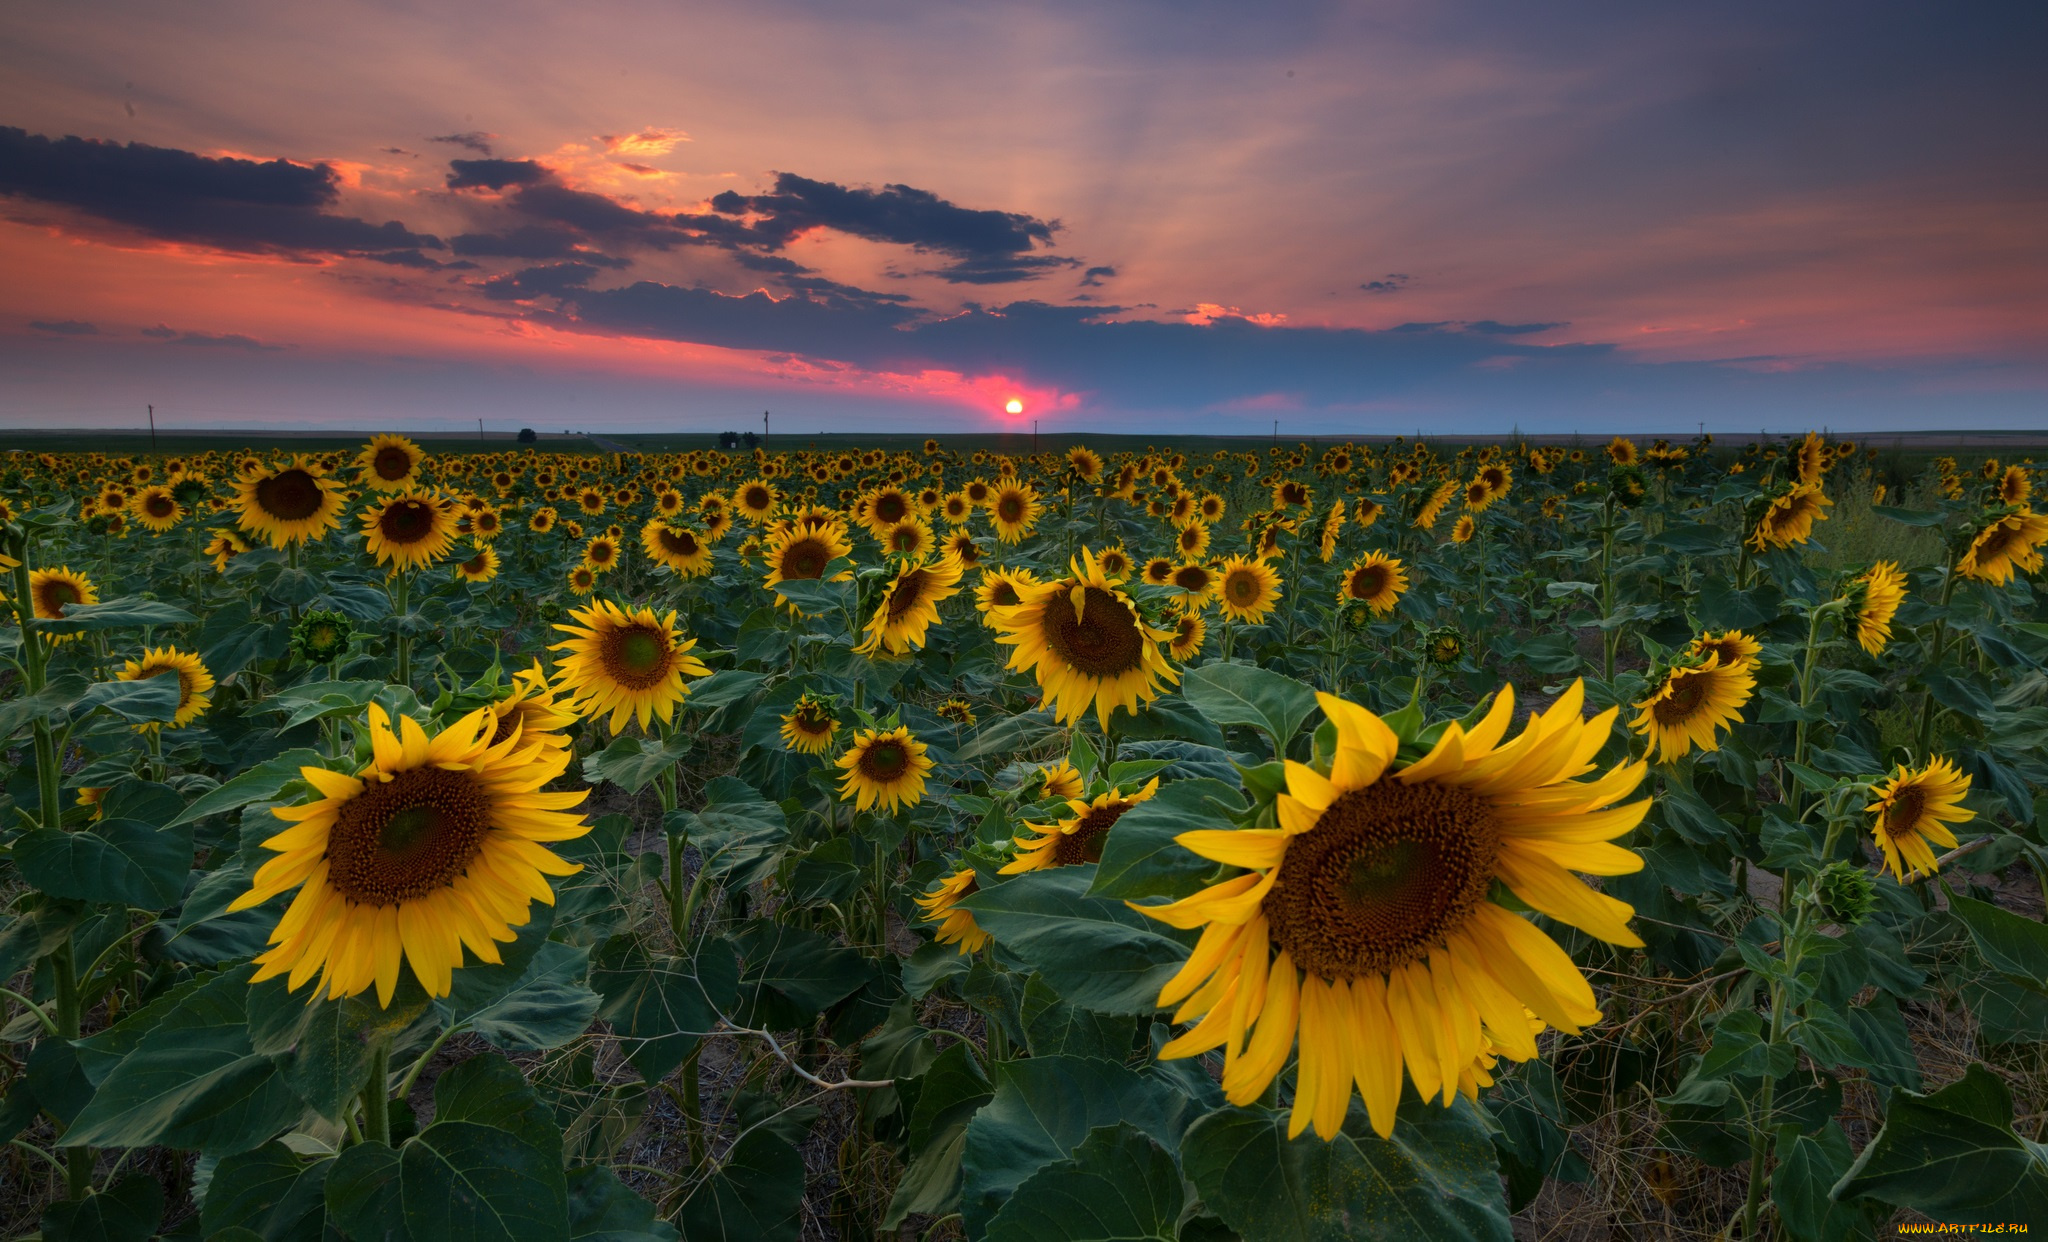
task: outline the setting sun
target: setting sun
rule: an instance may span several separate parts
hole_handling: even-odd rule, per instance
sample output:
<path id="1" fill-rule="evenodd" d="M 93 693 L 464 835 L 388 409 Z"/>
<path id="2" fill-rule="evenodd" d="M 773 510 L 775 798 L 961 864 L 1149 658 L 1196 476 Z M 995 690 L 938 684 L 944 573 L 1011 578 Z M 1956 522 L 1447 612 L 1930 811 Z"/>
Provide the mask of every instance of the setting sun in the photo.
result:
<path id="1" fill-rule="evenodd" d="M 1005 408 L 1006 412 L 1012 415 L 1022 414 L 1024 408 L 1024 404 L 1020 399 L 1012 398 L 1006 403 Z"/>

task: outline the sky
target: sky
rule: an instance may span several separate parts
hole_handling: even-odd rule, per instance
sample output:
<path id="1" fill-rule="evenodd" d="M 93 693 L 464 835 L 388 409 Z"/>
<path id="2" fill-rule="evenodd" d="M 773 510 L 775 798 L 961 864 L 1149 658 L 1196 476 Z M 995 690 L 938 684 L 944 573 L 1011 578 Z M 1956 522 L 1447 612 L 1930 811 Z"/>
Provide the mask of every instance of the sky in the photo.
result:
<path id="1" fill-rule="evenodd" d="M 771 411 L 775 432 L 1002 430 L 1342 434 L 2048 427 L 2048 7 L 2010 3 L 1585 3 L 897 2 L 285 4 L 227 0 L 9 5 L 0 72 L 0 428 L 136 428 L 152 404 L 160 427 L 745 431 Z"/>

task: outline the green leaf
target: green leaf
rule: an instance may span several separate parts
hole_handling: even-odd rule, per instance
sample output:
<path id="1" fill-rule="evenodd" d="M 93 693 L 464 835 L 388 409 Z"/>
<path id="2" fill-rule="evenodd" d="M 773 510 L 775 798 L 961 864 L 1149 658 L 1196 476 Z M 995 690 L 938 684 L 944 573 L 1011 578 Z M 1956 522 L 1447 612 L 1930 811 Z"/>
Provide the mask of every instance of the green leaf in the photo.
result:
<path id="1" fill-rule="evenodd" d="M 794 1242 L 801 1237 L 801 1210 L 804 1187 L 804 1163 L 801 1154 L 789 1143 L 766 1129 L 753 1129 L 736 1142 L 719 1172 L 699 1185 L 678 1215 L 684 1235 L 694 1242 L 722 1239 L 726 1242 Z"/>
<path id="2" fill-rule="evenodd" d="M 1237 786 L 1216 780 L 1196 779 L 1163 784 L 1154 797 L 1130 809 L 1117 819 L 1105 840 L 1089 895 L 1098 897 L 1135 898 L 1163 896 L 1177 899 L 1191 894 L 1217 872 L 1217 864 L 1178 845 L 1173 838 L 1180 833 L 1199 828 L 1228 829 L 1237 826 L 1229 816 L 1243 811 L 1246 805 Z"/>
<path id="3" fill-rule="evenodd" d="M 1025 983 L 1021 1011 L 1029 1052 L 1035 1057 L 1065 1054 L 1116 1061 L 1123 1061 L 1131 1053 L 1137 1025 L 1133 1018 L 1097 1014 L 1065 1003 L 1056 991 L 1036 974 Z"/>
<path id="4" fill-rule="evenodd" d="M 1771 1199 L 1788 1234 L 1801 1242 L 1855 1242 L 1872 1237 L 1873 1215 L 1867 1206 L 1842 1203 L 1829 1198 L 1830 1189 L 1850 1167 L 1855 1153 L 1838 1123 L 1830 1119 L 1817 1136 L 1806 1136 L 1791 1126 L 1780 1129 L 1776 1146 L 1778 1164 L 1770 1179 Z"/>
<path id="5" fill-rule="evenodd" d="M 40 1224 L 44 1242 L 146 1242 L 154 1234 L 166 1208 L 164 1192 L 154 1175 L 130 1174 L 109 1187 L 82 1200 L 53 1203 L 44 1213 Z"/>
<path id="6" fill-rule="evenodd" d="M 689 694 L 684 706 L 691 709 L 712 710 L 728 706 L 751 695 L 765 680 L 764 674 L 729 669 L 716 672 L 705 678 L 688 684 Z"/>
<path id="7" fill-rule="evenodd" d="M 1872 513 L 1906 525 L 1922 527 L 1942 526 L 1946 516 L 1939 511 L 1918 511 L 1894 506 L 1874 505 L 1869 508 Z"/>
<path id="8" fill-rule="evenodd" d="M 680 1064 L 699 1037 L 715 1029 L 721 1012 L 737 1007 L 738 964 L 730 943 L 721 938 L 700 941 L 694 960 L 665 956 L 651 957 L 632 937 L 620 935 L 609 939 L 598 953 L 590 980 L 603 999 L 597 1016 L 608 1023 L 624 1047 L 626 1058 L 648 1083 L 660 1082 Z"/>
<path id="9" fill-rule="evenodd" d="M 1645 540 L 1645 546 L 1683 555 L 1705 555 L 1735 552 L 1731 529 L 1726 527 L 1707 524 L 1673 524 Z"/>
<path id="10" fill-rule="evenodd" d="M 589 950 L 550 940 L 543 944 L 511 985 L 486 1002 L 457 1005 L 455 995 L 433 1002 L 445 1027 L 460 1023 L 496 1047 L 522 1052 L 558 1047 L 583 1034 L 598 1010 L 601 998 L 583 982 L 589 968 Z"/>
<path id="11" fill-rule="evenodd" d="M 335 1163 L 331 1160 L 305 1161 L 281 1143 L 276 1142 L 221 1160 L 214 1172 L 201 1213 L 201 1227 L 208 1236 L 229 1228 L 245 1228 L 269 1242 L 322 1242 L 326 1229 L 326 1183 Z"/>
<path id="12" fill-rule="evenodd" d="M 553 1124 L 551 1110 L 518 1068 L 498 1053 L 487 1053 L 466 1059 L 447 1071 L 435 1082 L 435 1121 L 464 1121 L 515 1132 L 539 1150 L 560 1155 L 561 1139 Z"/>
<path id="13" fill-rule="evenodd" d="M 593 784 L 609 781 L 630 793 L 636 793 L 686 757 L 694 744 L 692 734 L 679 732 L 664 741 L 627 736 L 619 737 L 602 752 L 586 756 L 582 765 L 584 779 Z"/>
<path id="14" fill-rule="evenodd" d="M 992 755 L 1006 758 L 1015 753 L 1035 749 L 1040 742 L 1059 732 L 1060 728 L 1049 714 L 1039 711 L 1006 716 L 996 719 L 985 725 L 954 754 L 955 761 L 964 764 Z"/>
<path id="15" fill-rule="evenodd" d="M 1046 1165 L 1068 1157 L 1095 1128 L 1129 1123 L 1163 1145 L 1176 1148 L 1195 1106 L 1167 1084 L 1112 1062 L 1068 1056 L 1052 1056 L 997 1063 L 993 1068 L 994 1097 L 968 1123 L 962 1162 L 961 1209 L 969 1236 L 978 1236 L 1021 1183 Z"/>
<path id="16" fill-rule="evenodd" d="M 401 1159 L 398 1153 L 384 1144 L 365 1142 L 346 1147 L 334 1162 L 326 1180 L 325 1199 L 329 1221 L 353 1242 L 415 1242 L 408 1228 L 401 1185 Z"/>
<path id="17" fill-rule="evenodd" d="M 0 706 L 0 739 L 5 739 L 35 719 L 51 717 L 72 707 L 91 685 L 78 674 L 66 672 L 52 678 L 39 693 L 11 699 Z"/>
<path id="18" fill-rule="evenodd" d="M 303 767 L 326 767 L 325 759 L 318 751 L 302 748 L 283 753 L 261 763 L 195 800 L 166 827 L 179 827 L 213 815 L 239 809 L 253 803 L 275 799 L 291 784 L 304 780 L 299 771 Z M 279 821 L 279 831 L 285 826 Z"/>
<path id="19" fill-rule="evenodd" d="M 676 1242 L 678 1235 L 674 1226 L 655 1219 L 655 1207 L 623 1184 L 608 1166 L 586 1166 L 570 1170 L 567 1176 L 569 1203 L 569 1236 L 573 1242 Z"/>
<path id="20" fill-rule="evenodd" d="M 1129 908 L 1122 900 L 1088 896 L 1096 867 L 1087 863 L 1026 873 L 972 895 L 960 902 L 1005 950 L 1044 976 L 1067 1003 L 1107 1014 L 1148 1014 L 1156 1010 L 1159 990 L 1181 968 L 1192 940 Z"/>
<path id="21" fill-rule="evenodd" d="M 665 827 L 670 834 L 683 833 L 697 847 L 711 876 L 742 886 L 763 880 L 773 868 L 777 852 L 788 837 L 787 819 L 779 806 L 766 800 L 756 789 L 735 777 L 721 776 L 706 784 L 706 805 L 698 812 L 676 811 L 666 816 Z"/>
<path id="22" fill-rule="evenodd" d="M 1839 1201 L 1865 1196 L 1894 1206 L 1912 1208 L 1947 1224 L 2048 1219 L 2048 1148 L 2020 1137 L 2013 1131 L 2011 1098 L 2006 1085 L 1981 1064 L 1972 1063 L 1960 1081 L 1928 1096 L 1898 1089 L 1891 1094 L 1883 1127 L 1830 1193 Z"/>
<path id="23" fill-rule="evenodd" d="M 110 681 L 94 683 L 79 698 L 77 706 L 80 713 L 103 707 L 133 723 L 167 723 L 175 716 L 180 699 L 180 683 L 176 676 L 168 673 L 132 681 Z"/>
<path id="24" fill-rule="evenodd" d="M 961 1177 L 960 1169 L 968 1124 L 976 1111 L 992 1098 L 992 1088 L 969 1046 L 954 1041 L 938 1055 L 918 1083 L 916 1101 L 911 1110 L 907 1130 L 912 1159 L 898 1183 L 881 1228 L 894 1229 L 912 1214 L 945 1215 L 957 1206 Z"/>
<path id="25" fill-rule="evenodd" d="M 1275 757 L 1282 757 L 1295 732 L 1316 707 L 1315 689 L 1301 682 L 1253 665 L 1233 663 L 1212 663 L 1195 668 L 1185 675 L 1181 694 L 1206 717 L 1219 726 L 1250 725 L 1265 731 L 1274 748 Z"/>
<path id="26" fill-rule="evenodd" d="M 364 715 L 369 703 L 388 687 L 384 681 L 353 680 L 349 681 L 313 681 L 275 691 L 264 705 L 267 710 L 284 713 L 287 718 L 282 728 L 287 729 L 333 715 Z"/>
<path id="27" fill-rule="evenodd" d="M 943 980 L 967 973 L 972 963 L 972 957 L 960 951 L 960 944 L 932 942 L 923 943 L 903 962 L 901 979 L 907 994 L 920 1000 Z"/>
<path id="28" fill-rule="evenodd" d="M 1358 1238 L 1429 1238 L 1511 1239 L 1510 1227 L 1493 1148 L 1477 1110 L 1461 1098 L 1452 1109 L 1414 1102 L 1412 1095 L 1402 1108 L 1391 1139 L 1382 1141 L 1371 1130 L 1362 1108 L 1355 1103 L 1341 1136 L 1327 1142 L 1311 1133 L 1287 1140 L 1288 1112 L 1262 1109 L 1226 1109 L 1204 1116 L 1190 1128 L 1181 1149 L 1184 1168 L 1209 1210 L 1244 1237 L 1339 1241 Z"/>
<path id="29" fill-rule="evenodd" d="M 875 965 L 852 948 L 840 945 L 818 932 L 757 918 L 739 927 L 732 938 L 743 962 L 739 990 L 741 1021 L 746 1025 L 783 1029 L 806 1024 L 824 1010 L 863 987 L 878 974 Z"/>
<path id="30" fill-rule="evenodd" d="M 201 634 L 198 644 L 203 662 L 210 673 L 217 679 L 227 678 L 259 660 L 276 660 L 284 655 L 289 643 L 291 628 L 290 620 L 243 622 L 241 618 L 244 614 L 224 610 L 213 614 Z"/>
<path id="31" fill-rule="evenodd" d="M 1986 964 L 2003 975 L 2038 992 L 2048 993 L 2048 926 L 1988 903 L 1952 893 L 1950 897 L 1951 910 L 1968 930 Z"/>
<path id="32" fill-rule="evenodd" d="M 145 1017 L 155 1023 L 101 1081 L 93 1099 L 66 1134 L 67 1141 L 84 1147 L 192 1147 L 222 1157 L 257 1147 L 296 1120 L 304 1107 L 271 1058 L 254 1052 L 244 1011 L 253 966 L 245 965 L 208 980 L 161 1011 L 144 1010 L 129 1021 Z"/>
<path id="33" fill-rule="evenodd" d="M 1049 1164 L 1024 1181 L 988 1224 L 985 1242 L 1033 1242 L 1054 1237 L 1066 1242 L 1175 1242 L 1186 1196 L 1179 1170 L 1172 1155 L 1141 1130 L 1125 1122 L 1091 1131 L 1068 1159 Z"/>
<path id="34" fill-rule="evenodd" d="M 192 613 L 163 601 L 124 597 L 89 605 L 65 604 L 63 620 L 40 623 L 55 633 L 73 633 L 135 627 L 177 626 L 197 623 L 197 619 Z"/>
<path id="35" fill-rule="evenodd" d="M 1701 581 L 1695 604 L 1696 619 L 1704 629 L 1744 629 L 1762 625 L 1777 617 L 1783 594 L 1775 587 L 1761 586 L 1747 591 L 1735 589 L 1726 579 L 1707 575 Z"/>
<path id="36" fill-rule="evenodd" d="M 399 1181 L 407 1231 L 415 1238 L 441 1242 L 557 1242 L 567 1235 L 567 1188 L 560 1157 L 560 1139 L 550 1123 L 546 1126 L 554 1150 L 530 1135 L 470 1121 L 437 1121 L 401 1149 Z"/>
<path id="37" fill-rule="evenodd" d="M 1797 1061 L 1796 1049 L 1785 1043 L 1771 1044 L 1766 1041 L 1760 1015 L 1753 1010 L 1742 1010 L 1725 1015 L 1715 1028 L 1711 1047 L 1702 1057 L 1693 1073 L 1702 1080 L 1740 1076 L 1780 1078 L 1791 1071 Z"/>
<path id="38" fill-rule="evenodd" d="M 24 878 L 49 895 L 88 901 L 118 903 L 156 911 L 176 904 L 184 892 L 194 853 L 190 829 L 161 829 L 133 819 L 106 819 L 79 833 L 41 827 L 23 833 L 15 843 L 14 858 Z"/>

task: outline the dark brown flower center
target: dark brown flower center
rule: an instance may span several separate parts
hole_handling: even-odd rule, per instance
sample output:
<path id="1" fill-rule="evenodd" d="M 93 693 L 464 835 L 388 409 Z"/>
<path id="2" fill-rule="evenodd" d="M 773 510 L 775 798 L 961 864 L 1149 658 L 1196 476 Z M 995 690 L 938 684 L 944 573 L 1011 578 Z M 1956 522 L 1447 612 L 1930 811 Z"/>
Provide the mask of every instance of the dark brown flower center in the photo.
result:
<path id="1" fill-rule="evenodd" d="M 889 783 L 901 778 L 910 764 L 910 751 L 902 741 L 894 738 L 885 738 L 872 743 L 861 752 L 857 765 L 863 775 L 879 783 Z"/>
<path id="2" fill-rule="evenodd" d="M 1248 571 L 1240 570 L 1231 573 L 1226 579 L 1225 590 L 1232 602 L 1240 606 L 1245 606 L 1256 602 L 1261 595 L 1260 585 L 1255 575 Z"/>
<path id="3" fill-rule="evenodd" d="M 996 507 L 996 512 L 999 518 L 1008 523 L 1016 523 L 1022 521 L 1026 508 L 1025 497 L 1015 493 L 1007 493 L 1000 498 Z"/>
<path id="4" fill-rule="evenodd" d="M 269 516 L 282 521 L 297 521 L 307 519 L 320 511 L 324 495 L 315 477 L 306 470 L 291 468 L 258 482 L 253 490 L 257 504 Z"/>
<path id="5" fill-rule="evenodd" d="M 1110 827 L 1135 803 L 1116 801 L 1102 807 L 1091 809 L 1082 815 L 1073 832 L 1059 835 L 1052 847 L 1054 865 L 1065 866 L 1100 862 Z"/>
<path id="6" fill-rule="evenodd" d="M 1659 724 L 1674 725 L 1691 721 L 1707 700 L 1713 674 L 1694 671 L 1680 671 L 1672 675 L 1669 695 L 1659 700 L 1652 708 L 1653 717 Z"/>
<path id="7" fill-rule="evenodd" d="M 901 494 L 892 491 L 883 493 L 876 498 L 873 507 L 874 516 L 880 521 L 893 524 L 902 520 L 908 515 L 908 499 Z"/>
<path id="8" fill-rule="evenodd" d="M 364 905 L 387 905 L 421 897 L 451 884 L 474 858 L 490 826 L 490 803 L 472 773 L 428 767 L 397 773 L 388 782 L 369 780 L 363 792 L 341 806 L 328 842 L 329 882 L 344 895 Z"/>
<path id="9" fill-rule="evenodd" d="M 1330 980 L 1386 972 L 1423 957 L 1460 926 L 1490 890 L 1498 851 L 1498 834 L 1488 802 L 1480 796 L 1425 780 L 1412 786 L 1389 780 L 1338 795 L 1309 831 L 1290 840 L 1275 885 L 1262 902 L 1274 939 L 1302 969 Z"/>
<path id="10" fill-rule="evenodd" d="M 171 517 L 176 511 L 176 501 L 168 495 L 157 494 L 149 497 L 145 503 L 145 508 L 152 517 L 161 519 Z"/>
<path id="11" fill-rule="evenodd" d="M 405 479 L 412 471 L 411 455 L 399 446 L 386 446 L 378 451 L 373 458 L 372 469 L 382 480 L 395 481 Z"/>
<path id="12" fill-rule="evenodd" d="M 609 678 L 630 690 L 645 690 L 660 684 L 671 670 L 672 654 L 667 635 L 659 629 L 643 624 L 634 624 L 606 632 L 600 639 L 600 660 Z"/>
<path id="13" fill-rule="evenodd" d="M 1141 668 L 1145 639 L 1131 607 L 1103 588 L 1090 586 L 1083 590 L 1081 615 L 1077 620 L 1069 590 L 1060 590 L 1047 599 L 1044 608 L 1044 629 L 1047 648 L 1074 669 L 1097 678 L 1110 678 Z"/>
<path id="14" fill-rule="evenodd" d="M 406 500 L 387 504 L 379 516 L 378 523 L 380 532 L 387 542 L 400 545 L 411 545 L 424 542 L 430 538 L 435 528 L 435 507 L 428 502 L 416 500 Z"/>
<path id="15" fill-rule="evenodd" d="M 1192 593 L 1205 590 L 1210 586 L 1211 575 L 1207 569 L 1198 565 L 1189 565 L 1178 568 L 1173 577 L 1174 584 L 1183 590 Z"/>
<path id="16" fill-rule="evenodd" d="M 780 558 L 780 576 L 785 579 L 819 579 L 831 559 L 829 547 L 821 541 L 813 538 L 803 538 L 791 542 L 784 549 Z"/>
<path id="17" fill-rule="evenodd" d="M 1883 826 L 1887 835 L 1894 838 L 1910 835 L 1920 824 L 1927 802 L 1927 790 L 1917 783 L 1896 787 L 1884 814 Z"/>
<path id="18" fill-rule="evenodd" d="M 699 544 L 694 535 L 686 531 L 680 531 L 664 528 L 658 534 L 659 541 L 665 550 L 675 555 L 686 557 L 695 556 L 699 550 Z"/>
<path id="19" fill-rule="evenodd" d="M 905 576 L 894 586 L 887 600 L 887 616 L 889 620 L 896 620 L 914 610 L 923 601 L 926 587 L 930 579 L 927 570 L 919 569 Z"/>

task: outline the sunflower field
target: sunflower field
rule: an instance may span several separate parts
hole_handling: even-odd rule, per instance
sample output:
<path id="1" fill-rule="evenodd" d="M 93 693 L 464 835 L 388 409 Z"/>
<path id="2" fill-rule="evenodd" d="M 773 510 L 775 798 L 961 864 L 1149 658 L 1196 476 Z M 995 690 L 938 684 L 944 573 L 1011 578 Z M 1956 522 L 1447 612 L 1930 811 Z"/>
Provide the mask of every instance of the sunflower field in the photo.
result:
<path id="1" fill-rule="evenodd" d="M 2048 536 L 2030 464 L 1899 455 L 1814 435 L 1777 444 L 1203 444 L 1135 453 L 846 450 L 433 453 L 387 434 L 355 452 L 13 453 L 0 468 L 0 776 L 0 1233 L 49 1239 L 416 1242 L 829 1238 L 1021 1239 L 1874 1238 L 1916 1224 L 2048 1227 L 2048 803 L 2048 608 L 2034 587 Z"/>

